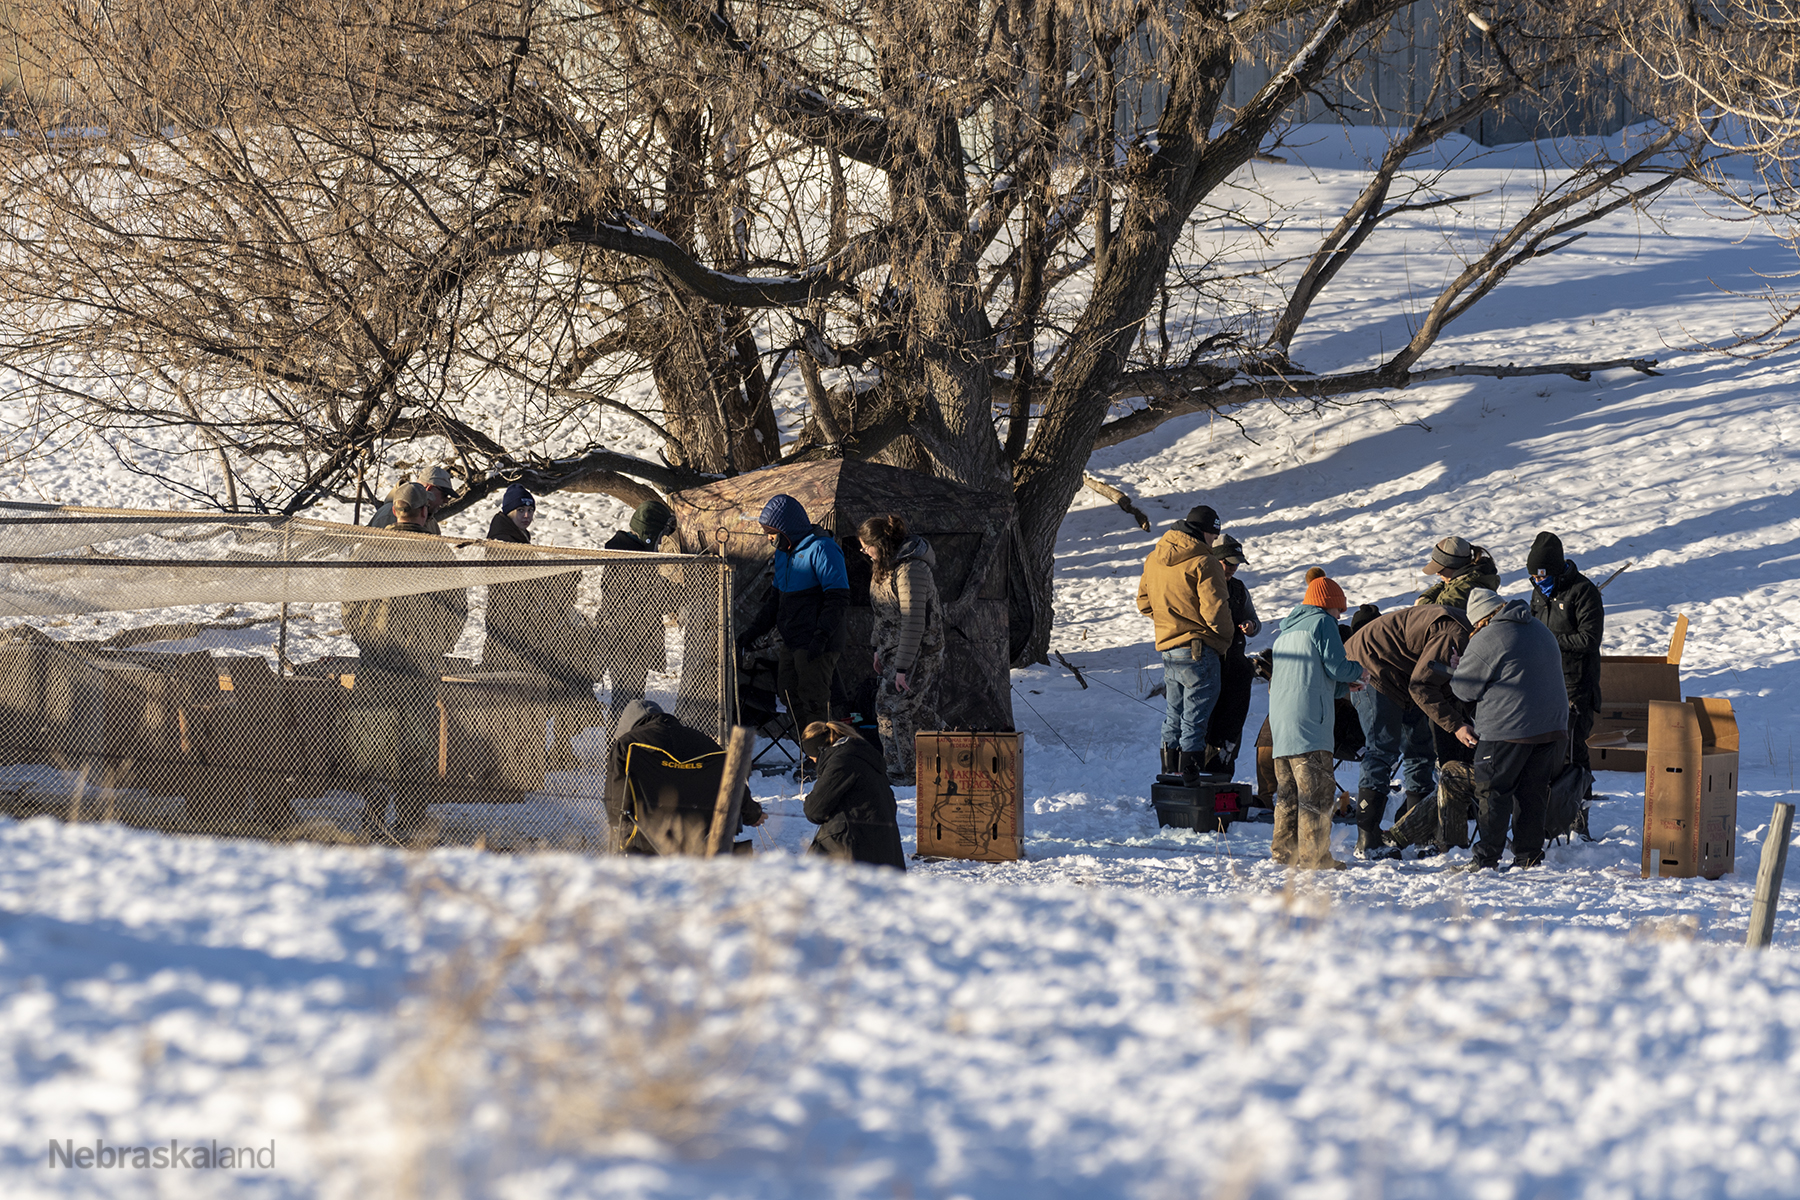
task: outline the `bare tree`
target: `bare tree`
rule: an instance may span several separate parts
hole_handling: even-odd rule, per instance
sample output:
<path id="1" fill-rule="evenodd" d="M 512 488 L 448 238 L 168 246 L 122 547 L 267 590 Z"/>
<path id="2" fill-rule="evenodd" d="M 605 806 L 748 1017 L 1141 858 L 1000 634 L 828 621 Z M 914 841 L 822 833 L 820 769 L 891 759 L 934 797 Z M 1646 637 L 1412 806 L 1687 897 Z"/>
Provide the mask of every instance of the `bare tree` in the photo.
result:
<path id="1" fill-rule="evenodd" d="M 1407 160 L 1485 113 L 1523 102 L 1550 111 L 1605 69 L 1629 85 L 1637 1 L 1439 0 L 904 0 L 408 0 L 353 9 L 319 0 L 114 0 L 99 9 L 24 0 L 6 20 L 23 80 L 6 140 L 2 349 L 52 417 L 124 436 L 153 424 L 182 428 L 226 483 L 215 502 L 300 509 L 349 488 L 376 448 L 428 437 L 447 440 L 477 479 L 506 476 L 632 495 L 818 454 L 873 457 L 982 488 L 1017 514 L 1018 582 L 1030 599 L 1015 656 L 1033 660 L 1048 647 L 1054 540 L 1093 449 L 1143 433 L 1176 415 L 1270 398 L 1328 399 L 1455 374 L 1585 373 L 1650 362 L 1427 365 L 1442 331 L 1520 267 L 1579 238 L 1583 227 L 1696 171 L 1704 153 L 1691 114 L 1623 153 L 1546 172 L 1538 200 L 1456 264 L 1408 343 L 1374 369 L 1308 374 L 1291 357 L 1315 299 L 1390 217 L 1458 202 Z M 1368 186 L 1296 270 L 1262 260 L 1219 195 L 1282 126 L 1321 102 L 1340 111 L 1366 101 L 1370 67 L 1398 15 L 1424 11 L 1439 31 L 1421 97 Z M 799 438 L 783 446 L 775 407 L 790 376 L 807 397 Z M 1239 106 L 1224 103 L 1234 70 L 1267 77 Z M 507 388 L 502 417 L 482 398 Z"/>

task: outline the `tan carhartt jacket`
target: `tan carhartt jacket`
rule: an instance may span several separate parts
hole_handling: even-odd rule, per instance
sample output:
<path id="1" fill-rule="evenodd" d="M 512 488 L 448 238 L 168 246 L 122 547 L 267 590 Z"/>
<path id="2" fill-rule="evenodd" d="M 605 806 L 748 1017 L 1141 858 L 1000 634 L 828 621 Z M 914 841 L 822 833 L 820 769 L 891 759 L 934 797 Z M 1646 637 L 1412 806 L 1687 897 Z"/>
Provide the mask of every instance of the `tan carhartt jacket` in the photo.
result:
<path id="1" fill-rule="evenodd" d="M 1223 655 L 1232 643 L 1233 628 L 1226 578 L 1219 562 L 1198 538 L 1174 528 L 1164 534 L 1146 561 L 1140 581 L 1138 610 L 1154 619 L 1156 650 L 1165 651 L 1200 643 Z"/>

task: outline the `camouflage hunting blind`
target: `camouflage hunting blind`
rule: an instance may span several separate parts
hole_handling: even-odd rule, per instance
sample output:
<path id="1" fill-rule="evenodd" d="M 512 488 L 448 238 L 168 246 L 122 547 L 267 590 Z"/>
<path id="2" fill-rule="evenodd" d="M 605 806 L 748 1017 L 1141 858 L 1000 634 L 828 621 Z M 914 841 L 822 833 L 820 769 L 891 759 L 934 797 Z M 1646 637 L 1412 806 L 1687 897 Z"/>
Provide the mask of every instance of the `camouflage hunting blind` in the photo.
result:
<path id="1" fill-rule="evenodd" d="M 0 503 L 0 607 L 16 622 L 0 632 L 0 809 L 21 817 L 45 813 L 76 820 L 115 820 L 174 832 L 604 850 L 614 838 L 602 801 L 606 754 L 621 709 L 645 695 L 691 726 L 723 740 L 734 696 L 729 567 L 716 557 L 575 550 L 425 535 L 280 516 L 127 511 Z"/>
<path id="2" fill-rule="evenodd" d="M 812 522 L 845 546 L 852 593 L 846 628 L 846 646 L 838 667 L 840 703 L 852 706 L 871 675 L 873 617 L 869 601 L 869 565 L 855 549 L 856 528 L 865 520 L 892 512 L 903 517 L 912 533 L 930 542 L 936 558 L 936 584 L 944 609 L 947 666 L 936 703 L 944 728 L 1011 730 L 1010 669 L 1018 641 L 1030 633 L 1030 609 L 1019 586 L 1014 514 L 1009 501 L 956 483 L 897 468 L 851 459 L 830 460 L 761 469 L 671 496 L 682 548 L 693 554 L 722 555 L 735 569 L 734 602 L 739 625 L 753 615 L 772 584 L 769 567 L 773 552 L 757 519 L 768 500 L 783 492 L 800 500 Z"/>

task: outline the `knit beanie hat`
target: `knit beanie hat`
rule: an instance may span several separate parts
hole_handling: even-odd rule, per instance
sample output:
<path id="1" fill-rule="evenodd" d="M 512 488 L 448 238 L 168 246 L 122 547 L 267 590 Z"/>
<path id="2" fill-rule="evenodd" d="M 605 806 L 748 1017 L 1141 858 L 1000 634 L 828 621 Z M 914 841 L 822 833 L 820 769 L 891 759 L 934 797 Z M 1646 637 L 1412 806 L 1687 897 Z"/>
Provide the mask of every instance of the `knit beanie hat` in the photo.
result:
<path id="1" fill-rule="evenodd" d="M 536 508 L 536 498 L 522 484 L 512 483 L 504 492 L 500 507 L 501 513 L 511 513 L 520 508 Z"/>
<path id="2" fill-rule="evenodd" d="M 1222 526 L 1219 516 L 1211 506 L 1201 505 L 1190 509 L 1184 520 L 1194 534 L 1207 533 L 1215 534 L 1221 531 Z"/>
<path id="3" fill-rule="evenodd" d="M 1471 624 L 1479 624 L 1482 620 L 1495 614 L 1505 606 L 1506 600 L 1491 589 L 1477 587 L 1471 590 L 1467 599 L 1466 612 Z"/>
<path id="4" fill-rule="evenodd" d="M 1460 571 L 1470 566 L 1474 559 L 1474 547 L 1462 537 L 1450 536 L 1437 542 L 1424 569 L 1427 574 L 1434 574 L 1449 571 Z"/>
<path id="5" fill-rule="evenodd" d="M 1340 586 L 1329 578 L 1322 574 L 1308 583 L 1303 599 L 1304 604 L 1331 610 L 1342 610 L 1348 608 L 1347 600 Z"/>
<path id="6" fill-rule="evenodd" d="M 1562 576 L 1566 562 L 1564 548 L 1558 536 L 1548 531 L 1542 531 L 1537 534 L 1527 557 L 1527 572 L 1531 574 L 1541 568 L 1547 570 L 1552 578 Z"/>
<path id="7" fill-rule="evenodd" d="M 672 524 L 674 516 L 669 506 L 655 499 L 644 502 L 635 509 L 630 522 L 630 531 L 646 543 L 652 543 L 665 534 Z"/>

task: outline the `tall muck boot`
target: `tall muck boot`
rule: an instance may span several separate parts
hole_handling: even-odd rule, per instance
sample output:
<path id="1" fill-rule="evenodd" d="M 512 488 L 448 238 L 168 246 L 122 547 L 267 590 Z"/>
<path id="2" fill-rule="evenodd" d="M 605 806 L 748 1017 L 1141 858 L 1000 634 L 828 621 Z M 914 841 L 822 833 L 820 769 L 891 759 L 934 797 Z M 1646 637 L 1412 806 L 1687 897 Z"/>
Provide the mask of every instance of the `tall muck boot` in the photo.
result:
<path id="1" fill-rule="evenodd" d="M 1183 786 L 1192 787 L 1199 785 L 1202 770 L 1204 751 L 1194 751 L 1180 750 L 1179 755 L 1179 772 Z"/>
<path id="2" fill-rule="evenodd" d="M 1396 849 L 1412 846 L 1424 847 L 1434 845 L 1439 836 L 1438 807 L 1435 797 L 1414 801 L 1386 833 L 1383 840 Z"/>
<path id="3" fill-rule="evenodd" d="M 1399 850 L 1387 844 L 1380 826 L 1387 804 L 1387 791 L 1379 789 L 1361 789 L 1358 795 L 1358 819 L 1359 831 L 1356 849 L 1358 855 L 1369 860 L 1393 859 L 1399 856 Z"/>
<path id="4" fill-rule="evenodd" d="M 1474 810 L 1474 792 L 1473 769 L 1471 764 L 1455 762 L 1444 764 L 1440 771 L 1440 784 L 1438 798 L 1438 846 L 1444 850 L 1452 847 L 1466 848 L 1470 847 L 1469 822 Z"/>
<path id="5" fill-rule="evenodd" d="M 1177 746 L 1162 746 L 1160 773 L 1163 782 L 1173 782 L 1180 775 L 1179 750 Z"/>
<path id="6" fill-rule="evenodd" d="M 1294 866 L 1300 869 L 1315 870 L 1344 870 L 1348 864 L 1334 858 L 1331 852 L 1331 814 L 1327 811 L 1300 810 L 1298 814 L 1298 849 Z"/>
<path id="7" fill-rule="evenodd" d="M 1284 866 L 1294 866 L 1299 836 L 1299 807 L 1296 800 L 1277 795 L 1274 813 L 1274 830 L 1271 846 L 1271 859 Z"/>

